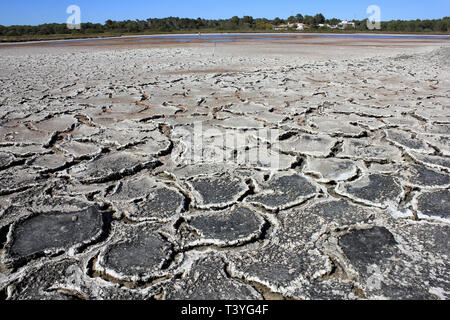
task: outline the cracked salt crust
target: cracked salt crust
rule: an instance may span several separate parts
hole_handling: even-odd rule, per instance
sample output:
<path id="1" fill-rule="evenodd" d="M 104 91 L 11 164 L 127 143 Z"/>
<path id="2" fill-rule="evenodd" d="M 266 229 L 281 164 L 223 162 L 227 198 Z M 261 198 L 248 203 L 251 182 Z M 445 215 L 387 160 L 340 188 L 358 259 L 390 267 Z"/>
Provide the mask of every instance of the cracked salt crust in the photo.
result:
<path id="1" fill-rule="evenodd" d="M 223 45 L 212 60 L 210 52 L 200 47 L 101 49 L 27 47 L 2 49 L 0 132 L 0 239 L 8 245 L 14 240 L 7 237 L 16 225 L 33 217 L 33 212 L 49 214 L 55 210 L 65 212 L 69 224 L 81 220 L 72 213 L 85 205 L 67 199 L 88 199 L 114 220 L 112 229 L 102 228 L 102 236 L 82 244 L 82 251 L 76 245 L 31 258 L 16 270 L 7 268 L 0 273 L 0 293 L 11 299 L 75 298 L 90 299 L 246 298 L 357 299 L 448 298 L 447 256 L 448 223 L 445 200 L 448 187 L 448 127 L 450 119 L 446 103 L 449 51 L 438 41 L 408 43 L 408 50 L 371 39 L 376 45 L 367 48 L 356 39 L 341 39 L 338 51 L 328 38 L 320 40 L 331 46 L 304 45 L 300 56 L 292 54 L 292 46 L 272 42 L 269 46 Z M 194 142 L 191 138 L 194 122 L 202 122 L 205 130 L 201 135 L 208 153 L 193 159 Z M 280 166 L 274 166 L 267 157 L 246 164 L 245 157 L 256 155 L 260 143 L 269 145 L 269 155 L 280 155 Z M 279 141 L 269 141 L 250 132 L 257 129 L 278 129 Z M 227 131 L 234 140 L 244 138 L 244 145 L 222 144 L 219 132 Z M 380 266 L 379 279 L 385 286 L 378 289 L 371 286 L 371 270 Z M 41 228 L 58 228 L 57 220 L 43 219 Z M 381 266 L 365 260 L 366 256 L 385 262 Z M 217 157 L 225 150 L 226 162 Z M 232 213 L 238 207 L 249 211 Z"/>

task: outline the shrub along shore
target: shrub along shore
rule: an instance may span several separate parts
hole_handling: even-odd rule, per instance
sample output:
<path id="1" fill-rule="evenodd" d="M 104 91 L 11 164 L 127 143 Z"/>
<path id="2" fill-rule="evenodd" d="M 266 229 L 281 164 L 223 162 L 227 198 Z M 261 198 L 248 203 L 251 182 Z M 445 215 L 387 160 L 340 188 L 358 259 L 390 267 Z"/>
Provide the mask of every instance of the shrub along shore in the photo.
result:
<path id="1" fill-rule="evenodd" d="M 405 33 L 449 34 L 450 22 L 450 17 L 445 17 L 441 19 L 427 20 L 394 20 L 381 23 L 381 30 L 368 30 L 366 20 L 353 20 L 355 27 L 349 27 L 343 30 L 326 27 L 320 27 L 321 24 L 336 25 L 341 21 L 335 18 L 327 20 L 321 13 L 314 16 L 304 16 L 299 14 L 285 19 L 276 18 L 272 20 L 261 18 L 255 18 L 247 16 L 240 18 L 236 16 L 232 18 L 219 20 L 193 19 L 173 17 L 161 19 L 134 20 L 118 21 L 107 20 L 104 24 L 96 23 L 82 23 L 80 30 L 71 30 L 64 24 L 53 23 L 34 26 L 0 26 L 0 42 L 7 42 L 34 41 L 45 40 L 72 39 L 107 37 L 131 35 L 167 34 L 208 33 L 272 33 L 295 32 L 300 34 L 313 32 L 324 33 Z M 287 28 L 283 30 L 273 30 L 274 27 L 286 24 L 303 23 L 307 26 L 304 31 L 299 31 L 294 28 Z"/>

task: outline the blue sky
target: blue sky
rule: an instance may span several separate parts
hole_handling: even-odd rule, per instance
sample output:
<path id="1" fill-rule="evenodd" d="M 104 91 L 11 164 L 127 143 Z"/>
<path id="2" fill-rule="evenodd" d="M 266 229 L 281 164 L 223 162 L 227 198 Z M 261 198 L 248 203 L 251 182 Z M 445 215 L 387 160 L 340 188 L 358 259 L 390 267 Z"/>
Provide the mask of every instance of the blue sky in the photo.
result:
<path id="1" fill-rule="evenodd" d="M 299 13 L 312 15 L 321 12 L 328 18 L 335 17 L 345 19 L 366 19 L 369 15 L 365 13 L 368 6 L 374 4 L 381 8 L 382 20 L 401 19 L 432 19 L 450 15 L 450 0 L 351 0 L 345 1 L 331 0 L 193 0 L 55 0 L 0 0 L 0 25 L 34 25 L 52 22 L 64 23 L 68 16 L 65 9 L 70 5 L 75 4 L 81 8 L 82 22 L 103 22 L 108 19 L 116 20 L 158 18 L 173 16 L 195 18 L 199 17 L 211 19 L 248 15 L 255 17 L 284 18 Z"/>

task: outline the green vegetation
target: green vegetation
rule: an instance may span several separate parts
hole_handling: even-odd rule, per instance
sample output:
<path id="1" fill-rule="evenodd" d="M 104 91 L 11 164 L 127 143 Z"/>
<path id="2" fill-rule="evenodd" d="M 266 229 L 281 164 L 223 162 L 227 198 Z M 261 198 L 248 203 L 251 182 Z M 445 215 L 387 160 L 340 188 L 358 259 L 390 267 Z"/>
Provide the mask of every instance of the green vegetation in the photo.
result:
<path id="1" fill-rule="evenodd" d="M 171 17 L 160 19 L 116 21 L 108 20 L 104 24 L 82 23 L 80 30 L 69 30 L 65 24 L 46 24 L 35 26 L 0 26 L 0 40 L 5 41 L 17 41 L 46 39 L 77 38 L 134 34 L 177 33 L 198 32 L 206 33 L 211 32 L 271 32 L 274 26 L 290 23 L 304 23 L 309 26 L 304 32 L 341 32 L 341 30 L 332 29 L 328 27 L 319 27 L 319 24 L 337 25 L 341 20 L 337 19 L 326 19 L 321 13 L 314 16 L 298 14 L 285 19 L 277 18 L 272 20 L 247 16 L 240 18 L 236 16 L 229 19 L 213 20 Z M 448 33 L 450 26 L 450 17 L 445 17 L 441 19 L 427 20 L 413 20 L 409 21 L 395 20 L 381 23 L 381 30 L 367 30 L 366 20 L 353 20 L 355 28 L 350 27 L 343 31 L 375 32 Z"/>

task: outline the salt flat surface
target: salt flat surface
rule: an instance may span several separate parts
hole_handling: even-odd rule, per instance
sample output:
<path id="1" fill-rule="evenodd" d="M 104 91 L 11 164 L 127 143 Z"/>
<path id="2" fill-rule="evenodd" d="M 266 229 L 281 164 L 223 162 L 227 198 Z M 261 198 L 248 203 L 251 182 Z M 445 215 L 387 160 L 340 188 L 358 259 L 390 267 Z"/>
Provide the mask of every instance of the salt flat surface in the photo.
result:
<path id="1" fill-rule="evenodd" d="M 60 45 L 53 43 L 3 45 L 0 52 L 0 298 L 13 299 L 449 299 L 450 286 L 449 267 L 450 105 L 450 48 L 448 39 L 303 37 L 218 43 L 198 40 L 187 43 L 172 41 L 140 42 L 135 38 L 83 42 Z"/>

